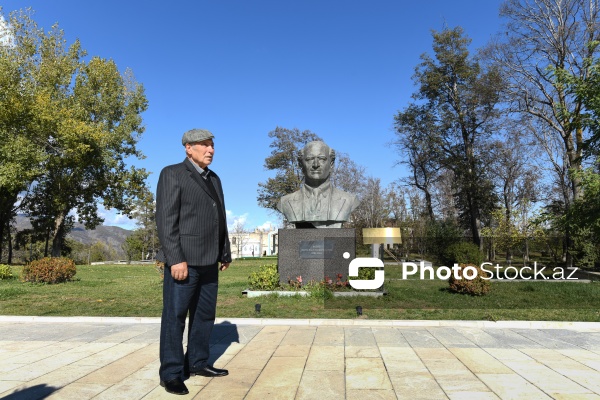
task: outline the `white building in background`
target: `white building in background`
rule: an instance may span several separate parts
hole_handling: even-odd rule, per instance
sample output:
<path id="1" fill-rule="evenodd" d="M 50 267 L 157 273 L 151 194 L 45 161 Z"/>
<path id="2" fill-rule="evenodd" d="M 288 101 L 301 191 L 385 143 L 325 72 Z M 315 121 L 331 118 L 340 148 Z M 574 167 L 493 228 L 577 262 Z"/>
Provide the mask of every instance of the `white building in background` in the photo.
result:
<path id="1" fill-rule="evenodd" d="M 231 251 L 233 259 L 244 257 L 252 257 L 271 256 L 277 254 L 278 244 L 277 229 L 272 227 L 265 230 L 256 228 L 254 231 L 229 232 L 229 237 L 231 244 Z"/>

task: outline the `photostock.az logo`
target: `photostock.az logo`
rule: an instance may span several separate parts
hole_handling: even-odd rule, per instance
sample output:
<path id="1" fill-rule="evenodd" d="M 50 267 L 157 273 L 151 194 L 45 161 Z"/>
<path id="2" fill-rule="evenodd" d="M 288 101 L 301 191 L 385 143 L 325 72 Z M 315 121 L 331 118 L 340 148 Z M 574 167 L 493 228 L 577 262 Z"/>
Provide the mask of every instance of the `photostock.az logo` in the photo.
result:
<path id="1" fill-rule="evenodd" d="M 366 290 L 379 289 L 384 283 L 384 262 L 378 258 L 366 257 L 364 258 L 356 258 L 351 261 L 349 265 L 349 277 L 353 276 L 358 277 L 359 268 L 376 268 L 374 279 L 370 280 L 349 279 L 349 283 L 352 288 L 360 290 Z"/>

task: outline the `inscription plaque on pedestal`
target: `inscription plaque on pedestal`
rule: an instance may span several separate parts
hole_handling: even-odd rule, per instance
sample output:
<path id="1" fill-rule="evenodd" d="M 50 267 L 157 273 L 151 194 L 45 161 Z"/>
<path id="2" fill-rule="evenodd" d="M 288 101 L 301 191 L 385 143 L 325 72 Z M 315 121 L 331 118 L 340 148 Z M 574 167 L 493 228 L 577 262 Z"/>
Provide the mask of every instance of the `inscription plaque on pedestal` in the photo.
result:
<path id="1" fill-rule="evenodd" d="M 281 283 L 286 285 L 289 281 L 296 282 L 297 277 L 301 276 L 303 285 L 309 282 L 323 282 L 327 277 L 335 282 L 340 273 L 343 281 L 347 280 L 349 263 L 355 258 L 356 250 L 355 239 L 356 233 L 354 228 L 321 228 L 319 229 L 280 229 L 278 238 L 279 242 L 278 268 Z"/>
<path id="2" fill-rule="evenodd" d="M 300 241 L 299 246 L 299 258 L 304 259 L 330 259 L 333 257 L 335 244 L 334 240 L 330 239 L 325 239 L 323 240 L 308 240 Z"/>

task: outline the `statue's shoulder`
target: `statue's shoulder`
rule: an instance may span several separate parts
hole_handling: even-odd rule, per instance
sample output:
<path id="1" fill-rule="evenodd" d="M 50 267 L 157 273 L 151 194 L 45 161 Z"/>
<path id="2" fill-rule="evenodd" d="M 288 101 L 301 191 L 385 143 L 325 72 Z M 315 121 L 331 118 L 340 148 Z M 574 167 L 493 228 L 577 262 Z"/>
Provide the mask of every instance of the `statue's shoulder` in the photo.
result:
<path id="1" fill-rule="evenodd" d="M 296 201 L 300 199 L 301 199 L 301 192 L 299 189 L 298 191 L 282 196 L 281 199 L 282 202 L 287 201 Z"/>
<path id="2" fill-rule="evenodd" d="M 333 187 L 333 196 L 334 198 L 338 198 L 350 201 L 354 201 L 357 197 L 353 194 L 348 192 L 346 192 L 335 187 Z"/>

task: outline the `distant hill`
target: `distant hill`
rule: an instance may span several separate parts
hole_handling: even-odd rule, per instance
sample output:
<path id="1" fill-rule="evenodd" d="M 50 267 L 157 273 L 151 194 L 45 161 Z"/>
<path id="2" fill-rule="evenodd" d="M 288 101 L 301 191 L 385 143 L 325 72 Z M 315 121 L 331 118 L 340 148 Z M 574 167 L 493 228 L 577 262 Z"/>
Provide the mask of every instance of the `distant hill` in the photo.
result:
<path id="1" fill-rule="evenodd" d="M 114 226 L 107 226 L 101 225 L 92 230 L 86 230 L 83 224 L 77 223 L 67 236 L 69 238 L 87 245 L 95 243 L 99 241 L 114 249 L 120 254 L 122 251 L 121 246 L 127 237 L 133 233 L 133 231 Z M 18 215 L 16 221 L 16 226 L 19 231 L 32 228 L 28 217 Z"/>

